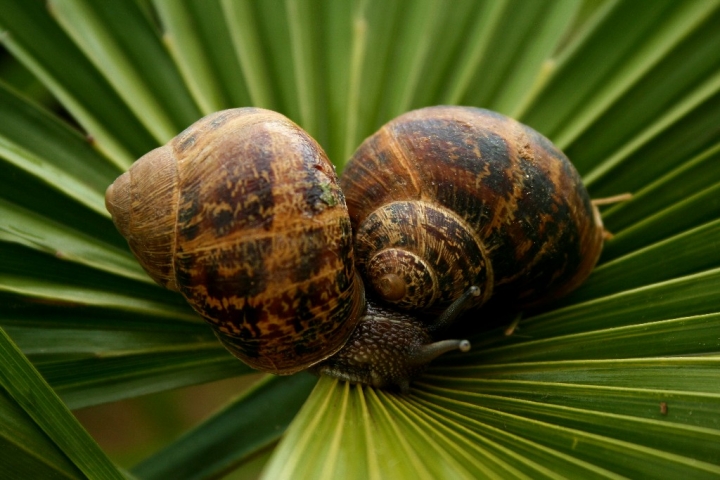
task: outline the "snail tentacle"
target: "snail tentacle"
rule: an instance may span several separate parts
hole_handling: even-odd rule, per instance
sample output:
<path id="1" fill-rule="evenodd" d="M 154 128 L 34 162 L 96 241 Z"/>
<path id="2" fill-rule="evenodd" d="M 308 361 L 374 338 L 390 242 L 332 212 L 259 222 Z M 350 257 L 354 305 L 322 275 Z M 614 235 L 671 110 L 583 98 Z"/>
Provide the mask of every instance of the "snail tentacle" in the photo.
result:
<path id="1" fill-rule="evenodd" d="M 451 326 L 456 320 L 476 302 L 477 297 L 480 297 L 481 293 L 481 289 L 477 286 L 473 285 L 466 290 L 465 293 L 456 300 L 432 323 L 428 327 L 429 333 L 436 334 L 445 330 Z"/>
<path id="2" fill-rule="evenodd" d="M 471 347 L 469 340 L 465 339 L 449 339 L 435 342 L 421 346 L 413 356 L 407 360 L 411 364 L 423 365 L 427 364 L 441 355 L 456 350 L 458 350 L 464 353 L 469 351 Z"/>

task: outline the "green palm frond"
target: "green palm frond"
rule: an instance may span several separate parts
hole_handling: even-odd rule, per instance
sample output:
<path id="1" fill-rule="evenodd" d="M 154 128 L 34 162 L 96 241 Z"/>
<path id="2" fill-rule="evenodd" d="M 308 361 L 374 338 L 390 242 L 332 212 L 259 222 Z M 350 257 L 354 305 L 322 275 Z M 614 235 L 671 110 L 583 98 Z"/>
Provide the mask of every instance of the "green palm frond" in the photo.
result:
<path id="1" fill-rule="evenodd" d="M 264 464 L 266 478 L 516 478 L 717 477 L 720 473 L 720 35 L 720 1 L 544 0 L 375 1 L 281 0 L 26 1 L 0 0 L 0 38 L 12 57 L 4 60 L 29 70 L 58 103 L 49 108 L 30 98 L 40 90 L 9 75 L 0 77 L 0 457 L 0 475 L 9 478 L 212 478 L 233 471 L 240 477 Z M 104 189 L 139 156 L 165 142 L 205 113 L 252 104 L 283 112 L 314 135 L 340 169 L 362 140 L 391 118 L 413 108 L 437 104 L 472 104 L 506 113 L 543 132 L 570 156 L 595 198 L 633 192 L 633 199 L 603 209 L 604 226 L 612 233 L 596 270 L 581 288 L 542 311 L 526 312 L 518 324 L 494 311 L 471 337 L 473 352 L 444 356 L 403 396 L 304 375 L 265 378 L 201 424 L 128 470 L 116 468 L 68 410 L 251 373 L 227 352 L 181 298 L 154 285 L 137 264 L 104 209 Z"/>

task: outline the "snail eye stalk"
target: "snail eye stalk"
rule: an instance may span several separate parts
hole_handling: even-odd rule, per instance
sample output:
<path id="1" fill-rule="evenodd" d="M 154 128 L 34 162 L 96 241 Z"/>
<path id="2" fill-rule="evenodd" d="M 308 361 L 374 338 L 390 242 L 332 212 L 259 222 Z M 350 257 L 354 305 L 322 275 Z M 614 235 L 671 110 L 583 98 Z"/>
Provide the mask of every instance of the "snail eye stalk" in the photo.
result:
<path id="1" fill-rule="evenodd" d="M 467 310 L 472 306 L 476 298 L 480 296 L 481 292 L 480 288 L 474 285 L 470 287 L 457 299 L 437 318 L 435 322 L 428 326 L 428 330 L 430 334 L 434 335 L 447 329 Z"/>

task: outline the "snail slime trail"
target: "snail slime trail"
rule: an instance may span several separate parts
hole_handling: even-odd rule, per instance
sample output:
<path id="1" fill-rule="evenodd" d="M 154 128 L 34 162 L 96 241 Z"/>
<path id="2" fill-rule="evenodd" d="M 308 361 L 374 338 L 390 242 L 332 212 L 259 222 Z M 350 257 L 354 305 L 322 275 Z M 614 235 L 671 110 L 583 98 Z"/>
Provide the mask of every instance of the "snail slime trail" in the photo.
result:
<path id="1" fill-rule="evenodd" d="M 141 157 L 106 190 L 106 206 L 141 265 L 158 284 L 177 292 L 205 319 L 228 350 L 253 368 L 277 374 L 290 374 L 306 369 L 352 382 L 409 391 L 410 384 L 437 355 L 453 350 L 468 351 L 469 341 L 444 339 L 444 332 L 467 310 L 480 309 L 490 298 L 503 298 L 525 307 L 559 297 L 578 286 L 592 270 L 602 248 L 603 228 L 577 172 L 565 156 L 538 132 L 497 113 L 470 107 L 431 107 L 409 112 L 389 122 L 359 146 L 339 182 L 332 165 L 317 142 L 282 114 L 256 108 L 231 109 L 205 116 L 166 144 Z M 462 321 L 482 321 L 481 313 Z"/>

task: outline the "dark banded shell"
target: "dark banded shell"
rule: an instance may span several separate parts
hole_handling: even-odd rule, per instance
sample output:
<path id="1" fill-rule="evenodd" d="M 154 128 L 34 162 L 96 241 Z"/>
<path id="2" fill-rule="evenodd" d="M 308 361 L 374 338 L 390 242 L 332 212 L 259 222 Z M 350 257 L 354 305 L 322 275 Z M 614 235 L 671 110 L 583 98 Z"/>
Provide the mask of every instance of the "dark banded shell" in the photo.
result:
<path id="1" fill-rule="evenodd" d="M 106 203 L 114 221 L 145 269 L 159 284 L 181 292 L 194 309 L 208 321 L 228 350 L 256 369 L 286 375 L 303 369 L 332 355 L 342 347 L 353 330 L 364 304 L 362 284 L 354 273 L 350 222 L 334 169 L 319 145 L 293 122 L 277 113 L 251 107 L 217 112 L 198 121 L 168 143 L 141 158 L 107 190 Z"/>
<path id="2" fill-rule="evenodd" d="M 565 294 L 577 286 L 587 277 L 597 261 L 602 247 L 603 231 L 599 215 L 572 164 L 550 141 L 532 129 L 500 114 L 479 108 L 440 106 L 412 111 L 389 122 L 360 146 L 345 169 L 340 182 L 346 198 L 354 231 L 357 269 L 384 300 L 407 309 L 431 310 L 445 307 L 473 284 L 482 288 L 478 306 L 491 298 L 506 298 L 516 306 L 535 304 Z"/>

